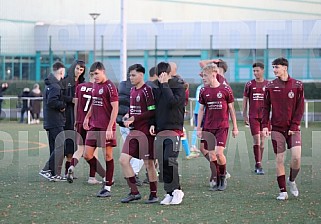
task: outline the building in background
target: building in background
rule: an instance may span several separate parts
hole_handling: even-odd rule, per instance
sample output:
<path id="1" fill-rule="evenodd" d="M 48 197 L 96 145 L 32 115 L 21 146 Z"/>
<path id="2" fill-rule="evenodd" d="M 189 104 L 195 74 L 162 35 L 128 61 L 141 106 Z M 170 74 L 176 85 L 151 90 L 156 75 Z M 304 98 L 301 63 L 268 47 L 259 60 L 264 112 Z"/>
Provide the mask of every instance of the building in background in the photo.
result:
<path id="1" fill-rule="evenodd" d="M 210 0 L 191 1 L 127 0 L 127 13 L 128 29 L 127 34 L 128 64 L 141 63 L 148 69 L 160 61 L 176 61 L 180 72 L 191 82 L 199 80 L 197 76 L 199 72 L 198 61 L 202 59 L 220 57 L 229 63 L 228 78 L 231 82 L 244 82 L 252 77 L 251 65 L 258 60 L 270 65 L 272 60 L 277 57 L 284 56 L 290 60 L 290 74 L 299 79 L 307 81 L 321 81 L 321 16 L 321 3 L 314 1 L 261 1 L 248 0 L 225 3 L 214 3 Z M 61 1 L 49 1 L 32 0 L 24 5 L 18 0 L 0 1 L 0 80 L 21 80 L 28 79 L 37 81 L 44 78 L 48 73 L 52 63 L 56 60 L 61 60 L 68 66 L 75 59 L 84 59 L 89 66 L 93 61 L 93 22 L 88 13 L 97 12 L 101 14 L 97 20 L 96 33 L 96 59 L 104 62 L 113 81 L 119 81 L 120 29 L 120 1 L 109 1 L 97 0 L 80 2 L 75 0 Z M 266 78 L 274 77 L 269 66 L 266 66 Z"/>

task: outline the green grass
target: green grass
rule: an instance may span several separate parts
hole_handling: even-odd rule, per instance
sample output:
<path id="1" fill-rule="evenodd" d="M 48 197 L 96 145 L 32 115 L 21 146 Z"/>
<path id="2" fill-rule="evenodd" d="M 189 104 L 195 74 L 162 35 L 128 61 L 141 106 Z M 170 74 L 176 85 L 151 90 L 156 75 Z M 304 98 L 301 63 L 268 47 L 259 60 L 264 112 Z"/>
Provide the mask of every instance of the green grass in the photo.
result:
<path id="1" fill-rule="evenodd" d="M 177 206 L 162 206 L 158 204 L 149 205 L 143 204 L 144 200 L 127 204 L 121 204 L 120 200 L 128 191 L 127 185 L 122 176 L 118 160 L 120 152 L 120 147 L 114 149 L 115 165 L 115 185 L 112 189 L 113 197 L 106 199 L 95 198 L 95 195 L 101 186 L 87 186 L 88 167 L 82 159 L 75 174 L 79 177 L 73 184 L 65 183 L 52 183 L 46 181 L 38 175 L 48 156 L 48 146 L 38 145 L 38 142 L 47 144 L 46 134 L 44 133 L 41 125 L 22 125 L 15 122 L 1 121 L 0 146 L 0 223 L 146 223 L 215 223 L 321 223 L 321 176 L 320 123 L 311 123 L 308 129 L 302 129 L 303 142 L 302 159 L 302 168 L 297 180 L 300 192 L 300 196 L 296 199 L 289 195 L 289 200 L 280 202 L 275 199 L 278 193 L 278 189 L 275 176 L 274 157 L 270 142 L 266 144 L 263 164 L 267 174 L 263 176 L 257 176 L 253 174 L 254 161 L 251 148 L 251 137 L 248 128 L 240 127 L 240 136 L 236 139 L 229 139 L 226 152 L 228 169 L 232 176 L 228 183 L 228 189 L 224 192 L 212 192 L 208 190 L 209 167 L 207 162 L 203 157 L 186 161 L 184 152 L 179 153 L 181 181 L 185 195 L 183 203 Z M 148 184 L 138 188 L 146 200 L 149 190 Z M 159 184 L 159 197 L 164 196 L 163 185 Z M 141 172 L 141 180 L 146 176 Z M 287 160 L 287 174 L 289 165 Z M 192 128 L 187 126 L 188 131 Z"/>

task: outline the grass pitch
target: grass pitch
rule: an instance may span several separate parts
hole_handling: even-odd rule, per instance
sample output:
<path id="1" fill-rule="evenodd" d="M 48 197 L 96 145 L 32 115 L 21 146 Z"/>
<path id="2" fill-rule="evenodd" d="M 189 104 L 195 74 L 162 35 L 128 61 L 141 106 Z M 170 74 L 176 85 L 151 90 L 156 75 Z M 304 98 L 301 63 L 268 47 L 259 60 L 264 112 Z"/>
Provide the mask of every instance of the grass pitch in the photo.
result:
<path id="1" fill-rule="evenodd" d="M 278 189 L 275 176 L 275 162 L 270 140 L 266 142 L 263 165 L 267 175 L 258 176 L 253 173 L 254 163 L 252 148 L 252 140 L 249 129 L 243 127 L 240 122 L 240 135 L 235 139 L 229 138 L 226 151 L 227 161 L 227 169 L 232 175 L 228 182 L 228 189 L 223 192 L 212 192 L 208 190 L 209 170 L 207 161 L 202 157 L 186 161 L 184 151 L 181 151 L 179 159 L 180 166 L 181 182 L 185 196 L 182 204 L 177 206 L 162 206 L 158 204 L 146 205 L 144 201 L 149 193 L 149 186 L 145 185 L 138 188 L 145 199 L 127 204 L 120 203 L 120 199 L 128 193 L 128 188 L 126 182 L 123 178 L 118 160 L 121 148 L 117 147 L 114 151 L 115 163 L 115 184 L 112 188 L 113 197 L 105 199 L 97 198 L 96 193 L 101 189 L 99 185 L 91 186 L 86 183 L 88 176 L 88 166 L 82 159 L 76 169 L 77 180 L 72 184 L 65 182 L 56 183 L 48 182 L 38 175 L 48 157 L 49 152 L 46 135 L 41 125 L 26 125 L 2 120 L 0 126 L 0 223 L 161 223 L 277 223 L 321 223 L 321 162 L 321 123 L 311 123 L 308 129 L 302 129 L 303 146 L 302 151 L 302 167 L 297 182 L 301 195 L 296 199 L 289 193 L 289 201 L 277 201 Z M 158 186 L 158 196 L 162 199 L 164 192 L 161 182 Z M 141 171 L 141 179 L 145 178 L 145 172 Z M 287 175 L 289 171 L 288 158 L 287 160 Z M 185 127 L 190 130 L 190 126 Z M 102 157 L 100 151 L 100 161 Z"/>

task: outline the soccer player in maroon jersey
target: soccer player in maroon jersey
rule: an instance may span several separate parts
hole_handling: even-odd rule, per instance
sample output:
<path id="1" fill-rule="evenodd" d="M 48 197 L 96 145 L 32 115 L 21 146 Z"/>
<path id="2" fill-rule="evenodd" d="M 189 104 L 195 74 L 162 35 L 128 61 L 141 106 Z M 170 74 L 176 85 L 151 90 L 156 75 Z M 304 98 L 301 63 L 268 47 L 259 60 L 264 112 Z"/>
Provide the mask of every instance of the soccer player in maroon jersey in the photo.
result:
<path id="1" fill-rule="evenodd" d="M 200 105 L 198 117 L 198 124 L 197 126 L 198 136 L 204 144 L 204 148 L 208 150 L 207 156 L 209 161 L 213 179 L 215 183 L 211 189 L 212 190 L 224 191 L 227 186 L 226 175 L 226 159 L 224 154 L 224 150 L 228 136 L 229 122 L 229 113 L 233 122 L 232 136 L 235 137 L 238 135 L 238 131 L 234 106 L 234 97 L 231 88 L 227 85 L 219 83 L 216 78 L 217 74 L 217 67 L 214 63 L 210 63 L 203 68 L 203 77 L 204 87 L 200 89 L 199 101 Z M 201 127 L 202 120 L 205 112 L 205 118 L 203 127 Z M 216 176 L 212 173 L 216 172 Z"/>
<path id="2" fill-rule="evenodd" d="M 219 83 L 223 84 L 228 85 L 228 83 L 225 77 L 225 73 L 227 72 L 228 67 L 226 62 L 221 59 L 211 59 L 207 60 L 203 60 L 199 62 L 199 64 L 202 70 L 207 64 L 215 64 L 217 67 L 216 72 L 217 70 L 217 73 L 216 78 Z M 212 179 L 216 177 L 216 169 L 215 165 L 211 162 L 208 152 L 209 153 L 207 149 L 205 147 L 204 149 L 204 144 L 201 140 L 200 145 L 200 150 L 205 158 L 210 162 L 211 172 L 212 170 L 212 175 L 210 178 L 209 184 L 210 188 L 211 188 L 215 187 L 216 183 L 217 182 Z M 229 172 L 227 170 L 226 172 L 226 179 L 229 179 L 231 176 Z M 203 75 L 202 71 L 199 75 L 202 77 Z M 205 114 L 202 116 L 205 117 Z"/>
<path id="3" fill-rule="evenodd" d="M 243 116 L 245 124 L 250 126 L 251 133 L 253 138 L 253 150 L 256 164 L 254 170 L 256 174 L 261 175 L 265 175 L 261 164 L 263 155 L 264 147 L 264 142 L 265 138 L 262 132 L 262 117 L 264 101 L 264 91 L 268 81 L 264 79 L 264 64 L 260 62 L 257 62 L 252 65 L 255 78 L 247 83 L 246 82 L 243 97 Z M 248 103 L 249 105 L 249 111 L 248 108 Z"/>
<path id="4" fill-rule="evenodd" d="M 80 84 L 76 87 L 75 98 L 75 129 L 77 133 L 76 139 L 77 149 L 73 155 L 71 160 L 71 164 L 68 170 L 67 177 L 67 181 L 72 184 L 74 177 L 74 167 L 78 164 L 79 160 L 82 156 L 85 149 L 85 142 L 87 131 L 83 127 L 83 123 L 86 115 L 91 105 L 91 98 L 92 100 L 91 94 L 93 86 L 94 80 L 94 75 L 92 71 L 89 74 L 90 81 Z M 95 176 L 96 171 L 101 177 L 105 177 L 105 170 L 97 159 L 97 164 L 96 167 L 90 166 L 89 176 L 88 183 L 91 184 L 100 184 L 101 182 L 96 179 Z M 93 155 L 97 158 L 98 152 L 96 149 Z"/>
<path id="5" fill-rule="evenodd" d="M 117 146 L 116 137 L 116 119 L 118 112 L 118 94 L 116 86 L 106 77 L 104 65 L 100 62 L 94 62 L 90 69 L 94 74 L 95 83 L 93 84 L 92 97 L 92 104 L 84 120 L 83 127 L 88 130 L 85 142 L 85 146 L 84 157 L 90 166 L 96 166 L 97 160 L 93 153 L 97 147 L 102 147 L 106 163 L 106 169 L 105 182 L 101 190 L 97 193 L 97 197 L 110 197 L 112 193 L 110 193 L 113 182 L 114 165 L 113 154 L 113 147 Z"/>
<path id="6" fill-rule="evenodd" d="M 149 133 L 149 128 L 150 126 L 149 121 L 155 114 L 155 103 L 151 87 L 147 86 L 144 82 L 144 76 L 145 70 L 143 66 L 139 64 L 133 64 L 129 69 L 130 80 L 133 85 L 130 94 L 130 105 L 129 112 L 124 117 L 124 122 L 125 126 L 131 128 L 129 135 L 127 136 L 119 159 L 123 173 L 130 189 L 130 193 L 120 201 L 123 203 L 127 203 L 131 201 L 141 199 L 141 196 L 137 188 L 135 174 L 131 165 L 130 166 L 130 161 L 133 157 L 143 159 L 148 174 L 150 189 L 149 199 L 145 203 L 154 203 L 158 201 L 157 192 L 157 176 L 155 166 L 154 140 L 154 136 Z"/>
<path id="7" fill-rule="evenodd" d="M 294 197 L 298 197 L 299 193 L 295 180 L 300 170 L 301 156 L 301 145 L 300 124 L 304 111 L 304 92 L 303 83 L 291 77 L 288 73 L 288 60 L 284 58 L 277 58 L 272 62 L 273 72 L 277 78 L 267 84 L 264 95 L 264 105 L 262 123 L 264 136 L 268 136 L 269 132 L 268 126 L 270 119 L 270 112 L 272 109 L 271 126 L 272 124 L 271 136 L 274 152 L 276 156 L 276 166 L 277 180 L 280 191 L 279 195 L 276 199 L 281 200 L 286 200 L 288 196 L 286 188 L 285 167 L 284 164 L 286 148 L 285 143 L 291 152 L 290 173 L 287 182 Z"/>

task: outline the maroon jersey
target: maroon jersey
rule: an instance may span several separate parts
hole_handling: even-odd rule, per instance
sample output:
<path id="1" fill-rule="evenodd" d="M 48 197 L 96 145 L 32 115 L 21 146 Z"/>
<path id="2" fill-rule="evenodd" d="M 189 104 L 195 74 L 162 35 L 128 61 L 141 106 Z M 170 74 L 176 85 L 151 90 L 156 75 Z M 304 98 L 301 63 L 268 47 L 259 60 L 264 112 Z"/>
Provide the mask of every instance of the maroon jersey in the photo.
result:
<path id="1" fill-rule="evenodd" d="M 118 100 L 118 94 L 116 86 L 109 80 L 105 81 L 107 82 L 101 83 L 94 83 L 93 85 L 92 96 L 92 115 L 90 119 L 90 126 L 96 128 L 107 129 L 107 127 L 110 121 L 110 118 L 112 110 L 111 102 L 117 102 Z M 116 126 L 115 122 L 112 129 L 115 130 Z"/>
<path id="2" fill-rule="evenodd" d="M 89 82 L 80 84 L 76 87 L 76 91 L 75 96 L 78 100 L 76 111 L 76 122 L 77 124 L 80 123 L 82 124 L 87 113 L 91 105 L 91 95 L 93 84 L 94 83 Z"/>
<path id="3" fill-rule="evenodd" d="M 149 119 L 155 115 L 155 103 L 154 98 L 151 87 L 150 87 L 145 84 L 140 88 L 136 90 L 136 86 L 131 88 L 130 97 L 130 106 L 129 117 L 134 116 L 135 119 L 133 125 L 134 129 L 137 130 L 141 131 L 144 133 L 149 135 Z"/>
<path id="4" fill-rule="evenodd" d="M 253 80 L 250 81 L 246 83 L 243 96 L 247 97 L 249 100 L 249 118 L 262 118 L 263 114 L 264 98 L 264 91 L 266 86 L 268 82 L 269 81 L 265 80 L 262 82 L 256 82 L 254 78 Z"/>
<path id="5" fill-rule="evenodd" d="M 219 83 L 222 84 L 229 85 L 225 77 L 219 74 L 217 74 L 216 78 Z"/>
<path id="6" fill-rule="evenodd" d="M 304 111 L 304 91 L 302 82 L 292 78 L 291 79 L 290 75 L 287 81 L 283 81 L 278 78 L 268 83 L 265 89 L 264 96 L 264 102 L 263 117 L 262 122 L 263 128 L 268 127 L 269 120 L 271 107 L 272 107 L 272 118 L 271 116 L 272 131 L 298 131 L 300 124 Z"/>
<path id="7" fill-rule="evenodd" d="M 201 88 L 199 98 L 199 103 L 205 106 L 205 112 L 204 129 L 208 129 L 229 128 L 229 115 L 228 104 L 234 102 L 234 98 L 232 90 L 228 85 L 221 84 L 221 85 L 215 88 L 209 87 L 205 87 Z"/>

